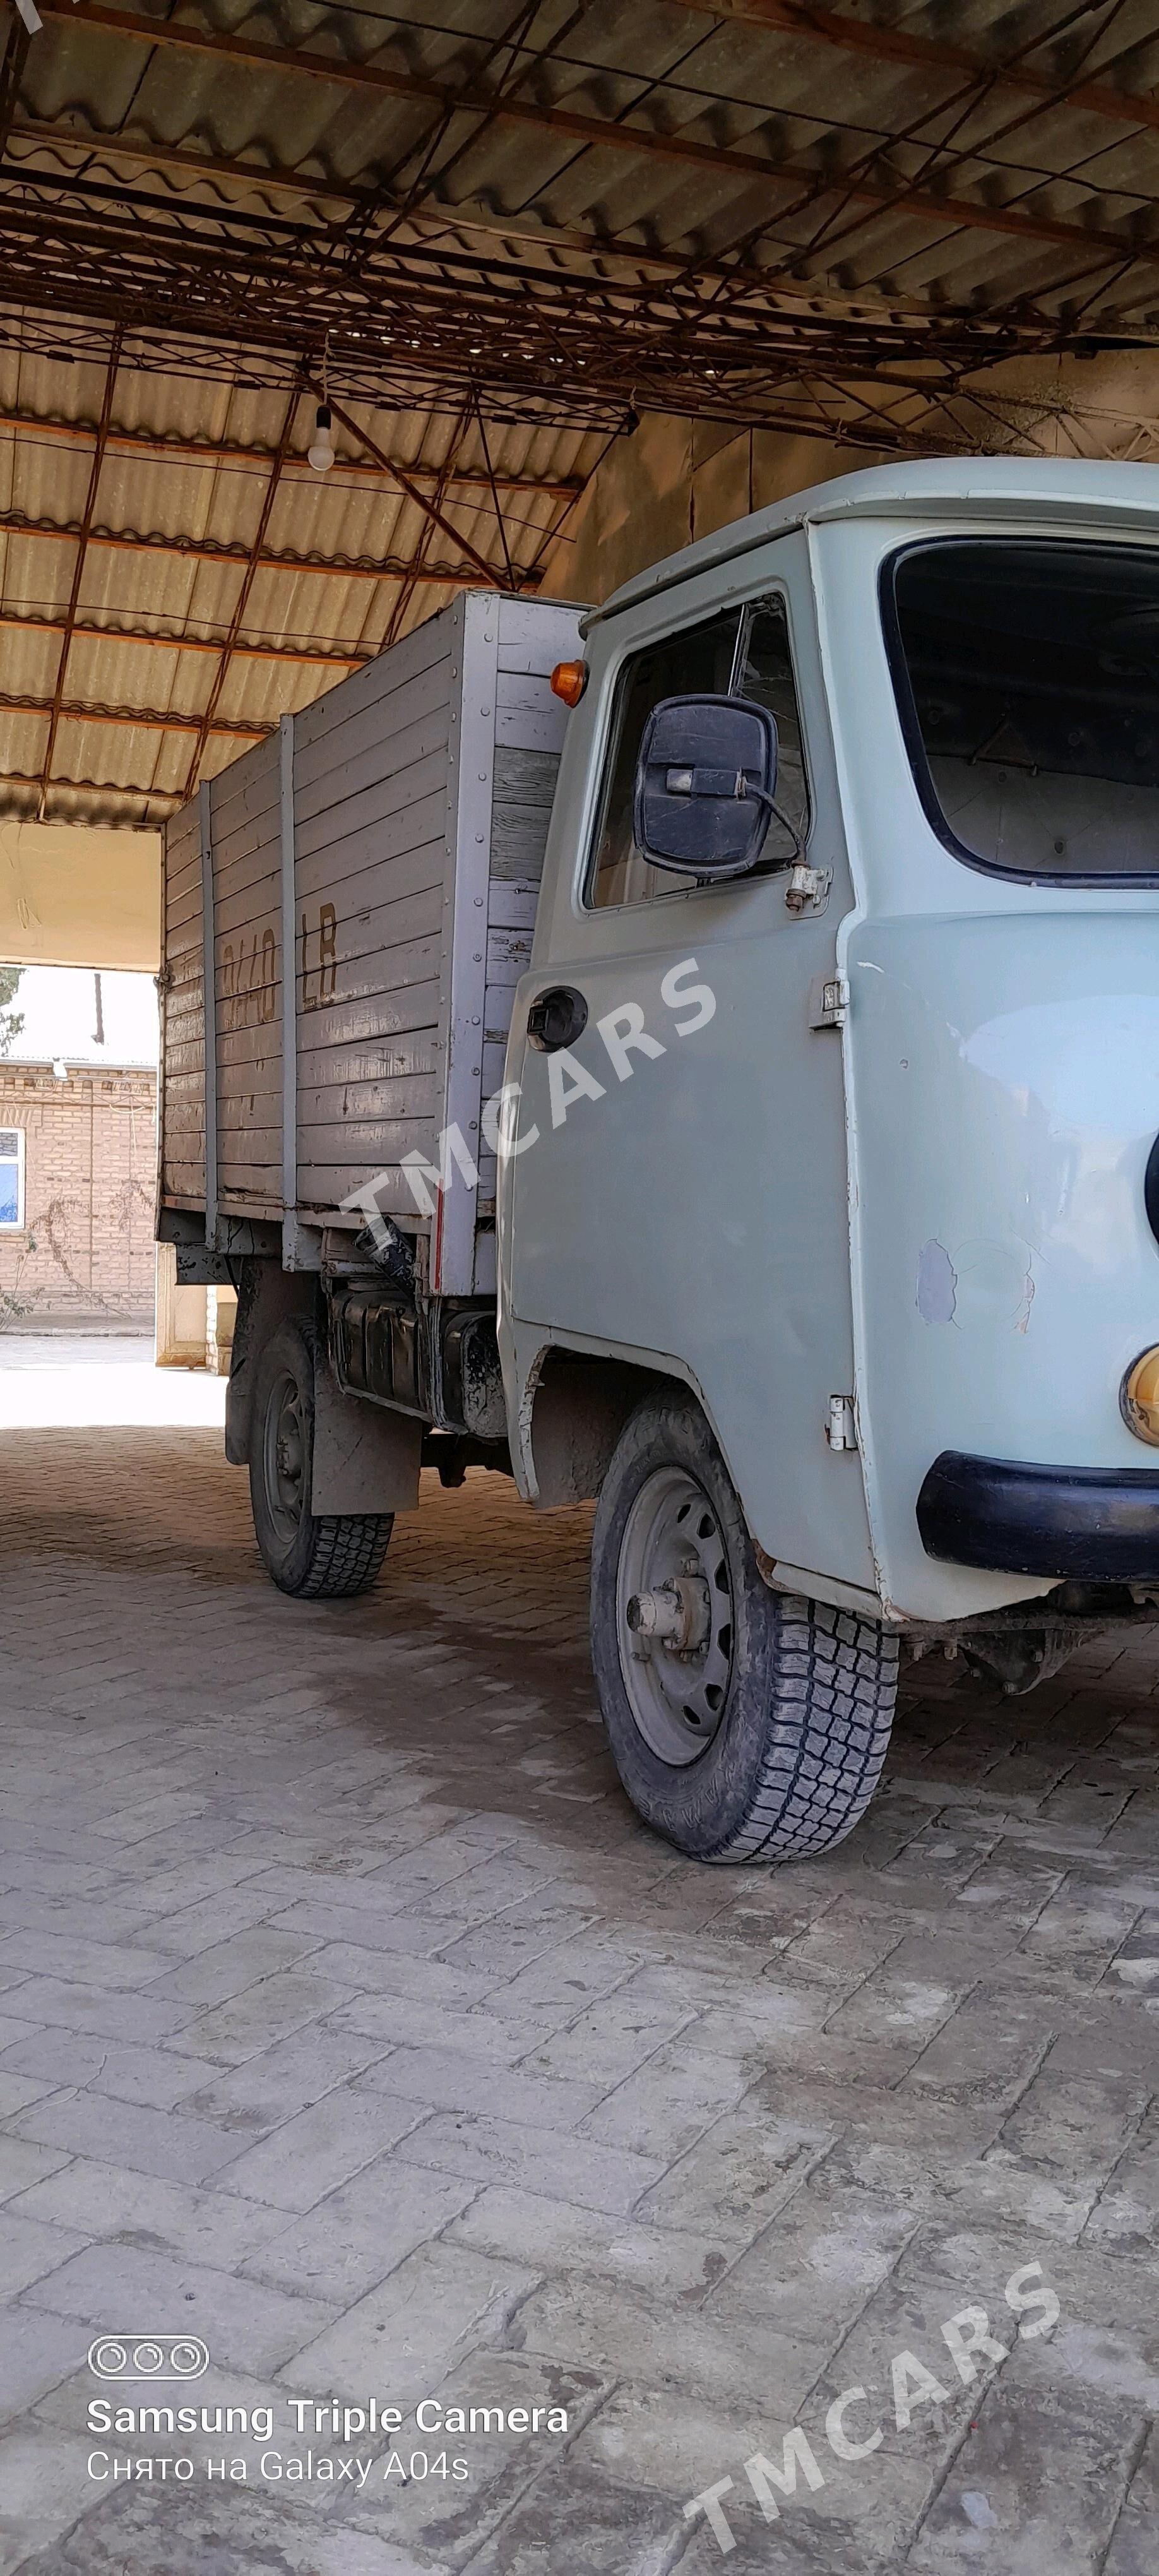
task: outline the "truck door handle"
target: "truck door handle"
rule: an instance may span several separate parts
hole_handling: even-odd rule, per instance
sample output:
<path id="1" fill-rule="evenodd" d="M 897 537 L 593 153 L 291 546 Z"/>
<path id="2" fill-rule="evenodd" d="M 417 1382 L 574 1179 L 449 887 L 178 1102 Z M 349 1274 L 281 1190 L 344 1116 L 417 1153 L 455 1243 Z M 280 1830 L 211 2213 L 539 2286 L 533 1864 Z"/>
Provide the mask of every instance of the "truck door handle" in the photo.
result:
<path id="1" fill-rule="evenodd" d="M 570 1046 L 582 1035 L 588 1021 L 588 1007 L 583 995 L 573 988 L 560 986 L 547 989 L 535 998 L 528 1011 L 527 1032 L 529 1042 L 538 1052 L 552 1052 Z"/>

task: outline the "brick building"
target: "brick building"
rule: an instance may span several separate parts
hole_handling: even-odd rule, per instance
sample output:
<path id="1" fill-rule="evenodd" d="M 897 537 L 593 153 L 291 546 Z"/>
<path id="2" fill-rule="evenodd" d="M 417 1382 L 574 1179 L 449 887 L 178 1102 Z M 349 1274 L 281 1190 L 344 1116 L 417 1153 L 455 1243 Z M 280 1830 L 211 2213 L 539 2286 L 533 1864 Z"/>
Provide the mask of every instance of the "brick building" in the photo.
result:
<path id="1" fill-rule="evenodd" d="M 15 1002 L 26 1023 L 0 1062 L 0 1328 L 11 1331 L 151 1329 L 155 1294 L 154 1208 L 156 1140 L 155 998 L 150 978 L 123 975 L 95 977 L 81 971 L 29 969 Z"/>

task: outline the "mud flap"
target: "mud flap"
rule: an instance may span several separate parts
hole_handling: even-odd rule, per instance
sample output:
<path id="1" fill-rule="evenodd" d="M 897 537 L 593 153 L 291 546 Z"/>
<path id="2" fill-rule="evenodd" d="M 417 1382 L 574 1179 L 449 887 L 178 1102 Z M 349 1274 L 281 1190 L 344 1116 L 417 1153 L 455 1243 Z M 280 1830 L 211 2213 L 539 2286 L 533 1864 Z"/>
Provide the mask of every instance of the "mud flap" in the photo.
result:
<path id="1" fill-rule="evenodd" d="M 418 1508 L 423 1422 L 343 1392 L 320 1355 L 315 1370 L 315 1408 L 311 1510 L 316 1517 L 396 1513 Z"/>

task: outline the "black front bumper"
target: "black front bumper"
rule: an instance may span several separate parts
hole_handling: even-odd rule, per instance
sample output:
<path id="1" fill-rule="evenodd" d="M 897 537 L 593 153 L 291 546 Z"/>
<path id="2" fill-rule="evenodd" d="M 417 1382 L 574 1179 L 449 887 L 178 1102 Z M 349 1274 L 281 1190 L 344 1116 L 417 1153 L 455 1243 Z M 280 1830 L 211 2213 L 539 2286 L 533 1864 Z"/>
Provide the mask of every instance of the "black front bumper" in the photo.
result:
<path id="1" fill-rule="evenodd" d="M 919 1531 L 928 1556 L 960 1565 L 1015 1574 L 1099 1581 L 1159 1580 L 1159 1471 L 1090 1469 L 1031 1465 L 946 1451 L 937 1458 L 925 1477 L 916 1506 Z"/>

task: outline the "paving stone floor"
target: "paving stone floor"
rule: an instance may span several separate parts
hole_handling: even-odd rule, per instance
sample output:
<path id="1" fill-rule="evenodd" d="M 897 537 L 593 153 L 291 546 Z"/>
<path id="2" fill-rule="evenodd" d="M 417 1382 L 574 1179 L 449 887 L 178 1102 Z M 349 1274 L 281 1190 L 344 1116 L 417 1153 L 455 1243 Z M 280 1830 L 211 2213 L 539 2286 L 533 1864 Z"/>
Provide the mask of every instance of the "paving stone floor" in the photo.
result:
<path id="1" fill-rule="evenodd" d="M 886 1786 L 861 1829 L 832 1857 L 776 1871 L 692 1866 L 639 1826 L 619 1793 L 596 1719 L 584 1645 L 586 1514 L 531 1518 L 501 1481 L 477 1474 L 400 1525 L 377 1594 L 355 1605 L 292 1605 L 269 1588 L 254 1559 L 244 1478 L 224 1465 L 213 1428 L 6 1429 L 0 1494 L 3 1762 L 0 1839 L 0 2576 L 432 2576 L 706 2576 L 718 2566 L 792 2576 L 987 2570 L 998 2576 L 1154 2576 L 1159 2562 L 1159 2075 L 1158 1637 L 1140 1631 L 1097 1647 L 1032 1698 L 1012 1701 L 929 1659 L 907 1681 Z M 93 2336 L 203 2336 L 213 2359 L 200 2380 L 116 2388 L 86 2367 Z M 101 2390 L 114 2401 L 258 2410 L 247 2431 L 93 2435 L 86 2409 Z M 442 2408 L 562 2409 L 567 2430 L 418 2431 L 413 2410 L 429 2397 Z M 336 2439 L 291 2402 L 376 2400 L 403 2416 L 401 2428 Z M 94 2476 L 93 2454 L 151 2461 L 149 2481 Z"/>

